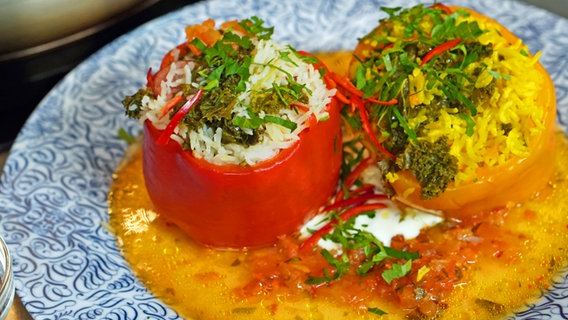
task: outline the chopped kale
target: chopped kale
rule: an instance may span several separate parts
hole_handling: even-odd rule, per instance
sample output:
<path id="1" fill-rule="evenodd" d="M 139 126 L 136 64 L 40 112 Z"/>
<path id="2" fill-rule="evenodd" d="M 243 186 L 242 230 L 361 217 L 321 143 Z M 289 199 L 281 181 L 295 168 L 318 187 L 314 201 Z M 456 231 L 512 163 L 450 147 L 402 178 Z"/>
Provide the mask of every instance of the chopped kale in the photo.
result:
<path id="1" fill-rule="evenodd" d="M 252 92 L 250 97 L 251 101 L 250 104 L 252 112 L 258 113 L 261 109 L 268 113 L 277 113 L 280 109 L 288 107 L 291 103 L 295 103 L 299 102 L 305 104 L 309 102 L 308 97 L 304 92 L 301 92 L 298 97 L 289 87 L 273 86 L 272 88 L 258 92 Z"/>
<path id="2" fill-rule="evenodd" d="M 124 106 L 126 115 L 131 118 L 138 119 L 140 115 L 142 104 L 142 99 L 146 96 L 153 97 L 152 91 L 147 88 L 142 88 L 137 91 L 134 95 L 128 96 L 125 97 L 122 102 L 123 106 Z"/>
<path id="3" fill-rule="evenodd" d="M 408 145 L 404 153 L 397 156 L 396 164 L 403 170 L 409 170 L 417 179 L 422 189 L 422 197 L 425 199 L 431 199 L 437 196 L 443 192 L 454 178 L 458 171 L 457 163 L 457 159 L 449 153 L 449 148 L 446 138 L 442 138 L 434 143 L 421 140 L 411 141 Z"/>

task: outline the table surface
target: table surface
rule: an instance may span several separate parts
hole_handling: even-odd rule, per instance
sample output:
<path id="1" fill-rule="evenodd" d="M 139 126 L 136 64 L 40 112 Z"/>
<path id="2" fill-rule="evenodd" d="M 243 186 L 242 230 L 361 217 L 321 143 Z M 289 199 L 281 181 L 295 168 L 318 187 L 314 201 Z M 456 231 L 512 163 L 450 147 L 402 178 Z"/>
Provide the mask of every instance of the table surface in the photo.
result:
<path id="1" fill-rule="evenodd" d="M 557 14 L 564 17 L 568 18 L 568 0 L 521 0 L 521 1 L 537 6 L 541 7 Z M 26 310 L 18 296 L 16 294 L 12 308 L 7 316 L 6 320 L 33 320 L 33 319 Z M 4 151 L 0 153 L 0 169 L 2 169 L 4 165 L 9 152 L 10 151 Z"/>

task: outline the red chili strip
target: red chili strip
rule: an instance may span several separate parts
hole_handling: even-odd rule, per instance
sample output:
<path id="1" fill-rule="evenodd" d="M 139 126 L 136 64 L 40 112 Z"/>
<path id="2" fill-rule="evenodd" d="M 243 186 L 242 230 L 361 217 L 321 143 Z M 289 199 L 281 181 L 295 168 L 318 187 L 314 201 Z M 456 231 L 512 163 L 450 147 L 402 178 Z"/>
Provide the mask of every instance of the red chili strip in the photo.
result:
<path id="1" fill-rule="evenodd" d="M 337 87 L 337 85 L 333 79 L 332 79 L 327 75 L 326 74 L 323 78 L 325 83 L 326 83 L 326 87 L 329 89 L 333 89 Z"/>
<path id="2" fill-rule="evenodd" d="M 341 102 L 345 104 L 351 104 L 351 101 L 344 95 L 341 92 L 337 91 L 336 94 L 336 98 Z"/>
<path id="3" fill-rule="evenodd" d="M 311 108 L 307 105 L 299 102 L 294 102 L 290 104 L 290 107 L 296 108 L 304 112 L 308 112 L 310 109 Z"/>
<path id="4" fill-rule="evenodd" d="M 357 88 L 347 77 L 343 77 L 336 74 L 332 72 L 329 78 L 330 83 L 334 83 L 340 86 L 352 95 L 362 98 L 364 94 L 364 92 Z M 380 101 L 375 98 L 365 98 L 362 100 L 366 101 L 381 105 L 394 105 L 398 103 L 398 99 L 392 99 L 388 101 Z M 349 99 L 342 94 L 343 93 L 338 92 L 338 99 L 344 103 L 349 104 Z"/>
<path id="5" fill-rule="evenodd" d="M 434 48 L 427 53 L 424 57 L 420 65 L 421 66 L 422 66 L 432 59 L 433 57 L 453 48 L 459 44 L 462 40 L 461 38 L 455 38 L 457 39 L 450 40 Z"/>
<path id="6" fill-rule="evenodd" d="M 404 39 L 404 41 L 412 41 L 418 39 L 419 37 L 418 35 L 414 35 L 410 37 Z M 395 46 L 393 45 L 396 43 L 392 42 L 388 44 L 382 49 L 383 51 L 386 50 L 390 49 Z"/>
<path id="7" fill-rule="evenodd" d="M 346 178 L 344 182 L 344 184 L 346 188 L 350 188 L 360 176 L 364 170 L 365 170 L 377 161 L 377 158 L 373 156 L 369 156 L 361 161 L 357 165 L 349 174 Z"/>
<path id="8" fill-rule="evenodd" d="M 334 202 L 341 201 L 344 197 L 344 190 L 349 190 L 351 187 L 359 177 L 363 171 L 371 165 L 376 162 L 377 158 L 372 156 L 364 159 L 360 162 L 358 164 L 349 174 L 345 179 L 343 184 L 343 188 L 340 188 L 335 197 Z M 352 195 L 354 193 L 350 192 Z"/>
<path id="9" fill-rule="evenodd" d="M 371 127 L 368 117 L 367 111 L 364 106 L 363 102 L 357 97 L 352 97 L 352 104 L 359 112 L 363 128 L 369 137 L 372 143 L 382 152 L 388 156 L 394 159 L 396 157 L 391 153 L 385 149 L 377 139 Z"/>
<path id="10" fill-rule="evenodd" d="M 330 76 L 335 82 L 349 93 L 358 97 L 363 97 L 364 93 L 364 92 L 358 89 L 347 77 L 341 76 L 333 72 L 328 73 Z"/>
<path id="11" fill-rule="evenodd" d="M 303 242 L 299 246 L 300 251 L 304 252 L 308 252 L 314 248 L 319 240 L 324 236 L 333 230 L 333 229 L 339 222 L 336 218 L 325 225 L 314 233 L 308 238 Z M 362 213 L 374 210 L 383 209 L 387 207 L 387 205 L 383 203 L 373 203 L 375 204 L 370 204 L 354 207 L 347 210 L 338 217 L 338 219 L 344 222 Z"/>
<path id="12" fill-rule="evenodd" d="M 165 145 L 169 140 L 171 135 L 176 127 L 182 119 L 197 102 L 201 97 L 203 93 L 203 89 L 201 89 L 193 96 L 181 107 L 170 121 L 156 142 L 159 145 Z"/>
<path id="13" fill-rule="evenodd" d="M 377 104 L 382 105 L 394 105 L 398 104 L 398 100 L 394 98 L 388 101 L 381 101 L 377 99 L 373 98 L 367 98 L 363 100 L 366 101 Z"/>
<path id="14" fill-rule="evenodd" d="M 182 99 L 182 95 L 177 95 L 169 101 L 166 104 L 162 109 L 162 113 L 160 117 L 159 118 L 160 120 L 167 115 L 172 108 Z"/>
<path id="15" fill-rule="evenodd" d="M 365 184 L 351 191 L 350 192 L 350 196 L 354 197 L 359 195 L 368 194 L 373 194 L 374 192 L 375 186 L 371 184 Z"/>
<path id="16" fill-rule="evenodd" d="M 355 197 L 363 195 L 368 195 L 375 194 L 375 186 L 371 184 L 365 184 L 350 191 L 349 192 L 349 196 L 351 197 Z M 336 195 L 336 197 L 333 202 L 335 203 L 336 202 L 343 201 L 343 190 L 345 189 L 341 189 Z M 324 211 L 328 211 L 327 208 L 326 210 L 322 210 L 322 212 Z"/>
<path id="17" fill-rule="evenodd" d="M 389 198 L 383 194 L 376 194 L 372 192 L 367 192 L 360 195 L 345 199 L 336 202 L 324 208 L 321 212 L 328 212 L 340 209 L 344 209 L 348 207 L 361 205 L 366 202 L 370 200 L 386 200 Z"/>
<path id="18" fill-rule="evenodd" d="M 147 81 L 147 85 L 145 85 L 149 88 L 152 88 L 154 84 L 154 76 L 152 74 L 152 70 L 151 66 L 148 70 L 146 77 Z"/>
<path id="19" fill-rule="evenodd" d="M 430 6 L 430 8 L 433 8 L 438 9 L 444 12 L 449 15 L 450 14 L 452 14 L 452 10 L 448 7 L 445 5 L 441 3 L 436 3 Z"/>
<path id="20" fill-rule="evenodd" d="M 374 194 L 374 186 L 369 184 L 367 184 L 363 186 L 349 191 L 349 197 L 351 198 L 356 197 L 361 195 L 365 195 Z M 345 194 L 344 193 L 346 189 L 347 188 L 340 188 L 338 192 L 336 194 L 333 200 L 333 203 L 327 207 L 321 212 L 325 212 L 330 210 L 329 207 L 348 199 L 344 199 Z"/>
<path id="21" fill-rule="evenodd" d="M 354 109 L 358 109 L 362 124 L 364 130 L 371 140 L 372 143 L 382 152 L 392 158 L 396 158 L 392 154 L 381 145 L 374 134 L 372 130 L 364 104 L 361 98 L 363 97 L 364 93 L 356 87 L 347 77 L 342 77 L 332 71 L 329 75 L 331 79 L 344 89 L 351 94 L 349 99 L 341 94 L 336 95 L 340 101 L 350 104 Z M 386 102 L 382 102 L 374 99 L 370 102 L 388 105 L 397 104 L 399 100 L 393 99 Z"/>

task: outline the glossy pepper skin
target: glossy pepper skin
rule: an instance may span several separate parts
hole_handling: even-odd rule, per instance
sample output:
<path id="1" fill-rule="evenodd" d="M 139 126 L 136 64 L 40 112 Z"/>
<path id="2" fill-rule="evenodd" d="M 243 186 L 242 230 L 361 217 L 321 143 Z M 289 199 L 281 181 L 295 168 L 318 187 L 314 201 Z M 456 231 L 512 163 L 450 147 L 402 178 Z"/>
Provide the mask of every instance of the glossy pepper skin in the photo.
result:
<path id="1" fill-rule="evenodd" d="M 220 248 L 257 247 L 272 244 L 281 235 L 293 233 L 323 205 L 336 189 L 342 158 L 339 106 L 334 98 L 328 106 L 329 119 L 318 122 L 299 134 L 300 140 L 289 148 L 281 150 L 275 157 L 252 166 L 226 165 L 214 165 L 202 159 L 195 158 L 190 151 L 184 151 L 178 143 L 170 139 L 166 145 L 156 144 L 161 132 L 147 121 L 144 125 L 143 156 L 143 171 L 147 190 L 157 212 L 177 225 L 196 241 L 205 245 Z"/>

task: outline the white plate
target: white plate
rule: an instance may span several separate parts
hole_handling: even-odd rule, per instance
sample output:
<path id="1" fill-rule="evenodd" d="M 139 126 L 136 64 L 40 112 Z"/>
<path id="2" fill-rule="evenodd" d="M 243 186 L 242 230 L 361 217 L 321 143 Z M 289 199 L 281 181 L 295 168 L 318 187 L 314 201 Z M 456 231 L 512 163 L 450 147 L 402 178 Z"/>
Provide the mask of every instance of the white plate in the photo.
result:
<path id="1" fill-rule="evenodd" d="M 378 9 L 382 5 L 393 7 L 414 5 L 418 1 L 329 1 L 325 0 L 247 1 L 214 0 L 195 4 L 155 20 L 116 40 L 88 59 L 62 80 L 43 100 L 24 127 L 13 146 L 1 179 L 0 190 L 0 231 L 5 238 L 13 255 L 17 292 L 33 317 L 39 319 L 177 319 L 178 315 L 151 295 L 132 273 L 117 249 L 114 236 L 101 225 L 108 220 L 106 199 L 113 172 L 127 145 L 117 137 L 117 129 L 124 128 L 133 135 L 141 131 L 138 122 L 125 118 L 121 103 L 123 97 L 134 92 L 144 84 L 147 68 L 152 65 L 156 69 L 164 53 L 182 41 L 184 26 L 200 22 L 210 17 L 218 21 L 258 16 L 276 28 L 275 38 L 307 51 L 349 49 L 383 17 Z M 556 83 L 560 124 L 568 122 L 568 21 L 552 14 L 514 1 L 474 0 L 454 0 L 453 4 L 470 7 L 496 19 L 524 39 L 533 51 L 543 50 L 542 62 Z M 522 319 L 568 317 L 568 278 L 562 278 L 540 302 L 516 317 Z"/>

